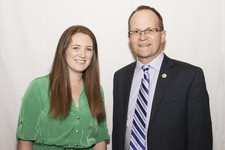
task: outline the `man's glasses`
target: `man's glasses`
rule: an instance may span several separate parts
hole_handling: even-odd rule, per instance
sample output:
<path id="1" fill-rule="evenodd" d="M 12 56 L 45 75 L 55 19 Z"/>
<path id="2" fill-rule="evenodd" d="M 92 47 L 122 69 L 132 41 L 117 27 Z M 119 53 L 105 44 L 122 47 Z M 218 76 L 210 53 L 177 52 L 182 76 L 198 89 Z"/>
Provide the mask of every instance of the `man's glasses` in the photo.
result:
<path id="1" fill-rule="evenodd" d="M 162 29 L 152 28 L 148 28 L 144 30 L 139 30 L 129 31 L 128 34 L 130 36 L 137 36 L 141 35 L 142 32 L 144 32 L 144 34 L 148 35 L 152 35 L 157 32 L 164 31 Z"/>

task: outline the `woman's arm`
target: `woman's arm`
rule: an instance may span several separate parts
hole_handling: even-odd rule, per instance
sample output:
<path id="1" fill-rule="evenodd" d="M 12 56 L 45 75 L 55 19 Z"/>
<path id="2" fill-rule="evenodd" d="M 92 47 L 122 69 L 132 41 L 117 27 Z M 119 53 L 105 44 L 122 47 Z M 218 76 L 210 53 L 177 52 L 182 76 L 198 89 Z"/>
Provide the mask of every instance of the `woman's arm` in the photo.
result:
<path id="1" fill-rule="evenodd" d="M 32 150 L 32 148 L 33 142 L 29 141 L 27 141 L 19 140 L 17 144 L 17 150 Z"/>
<path id="2" fill-rule="evenodd" d="M 98 143 L 93 147 L 93 150 L 107 150 L 106 141 L 103 141 Z"/>

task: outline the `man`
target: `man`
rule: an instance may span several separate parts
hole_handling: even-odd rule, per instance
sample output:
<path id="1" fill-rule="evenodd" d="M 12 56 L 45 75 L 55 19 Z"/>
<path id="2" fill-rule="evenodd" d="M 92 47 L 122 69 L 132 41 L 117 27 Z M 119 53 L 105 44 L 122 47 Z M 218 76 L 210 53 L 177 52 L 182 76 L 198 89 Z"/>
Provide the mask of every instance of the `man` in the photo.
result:
<path id="1" fill-rule="evenodd" d="M 203 72 L 201 68 L 179 61 L 171 59 L 164 54 L 163 50 L 166 38 L 166 31 L 164 31 L 163 20 L 158 11 L 151 7 L 147 6 L 139 6 L 131 15 L 128 21 L 129 29 L 128 33 L 130 46 L 137 57 L 136 61 L 126 66 L 119 70 L 114 74 L 113 93 L 114 98 L 113 113 L 112 150 L 119 150 L 141 149 L 150 150 L 212 150 L 212 130 L 209 103 L 209 99 L 207 91 Z M 143 72 L 143 65 L 147 66 L 147 74 Z M 145 106 L 139 105 L 145 103 Z"/>

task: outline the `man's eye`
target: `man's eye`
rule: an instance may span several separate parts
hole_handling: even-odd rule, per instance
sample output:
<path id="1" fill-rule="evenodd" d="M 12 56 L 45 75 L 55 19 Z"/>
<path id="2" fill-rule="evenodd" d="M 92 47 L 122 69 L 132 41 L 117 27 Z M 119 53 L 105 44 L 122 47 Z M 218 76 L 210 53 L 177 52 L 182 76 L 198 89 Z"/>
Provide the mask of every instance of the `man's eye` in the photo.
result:
<path id="1" fill-rule="evenodd" d="M 136 34 L 140 32 L 141 31 L 137 30 L 133 32 Z"/>
<path id="2" fill-rule="evenodd" d="M 145 33 L 148 33 L 146 34 L 154 32 L 153 29 L 149 29 L 145 30 Z"/>
<path id="3" fill-rule="evenodd" d="M 76 47 L 73 47 L 74 50 L 78 50 L 80 48 Z"/>

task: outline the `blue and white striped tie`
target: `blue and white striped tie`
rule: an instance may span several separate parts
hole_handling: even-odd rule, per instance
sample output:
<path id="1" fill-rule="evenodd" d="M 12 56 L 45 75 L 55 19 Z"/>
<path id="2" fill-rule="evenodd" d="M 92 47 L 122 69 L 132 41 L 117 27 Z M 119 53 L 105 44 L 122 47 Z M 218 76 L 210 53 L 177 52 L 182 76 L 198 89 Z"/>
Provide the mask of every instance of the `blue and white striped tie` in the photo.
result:
<path id="1" fill-rule="evenodd" d="M 149 86 L 150 82 L 149 78 L 149 74 L 148 69 L 149 71 L 149 67 L 148 65 L 144 65 L 142 68 L 144 72 L 144 76 L 142 79 L 142 80 L 139 92 L 135 109 L 134 113 L 132 129 L 131 130 L 131 137 L 129 150 L 145 150 L 146 132 L 146 127 L 147 109 L 149 93 Z"/>

